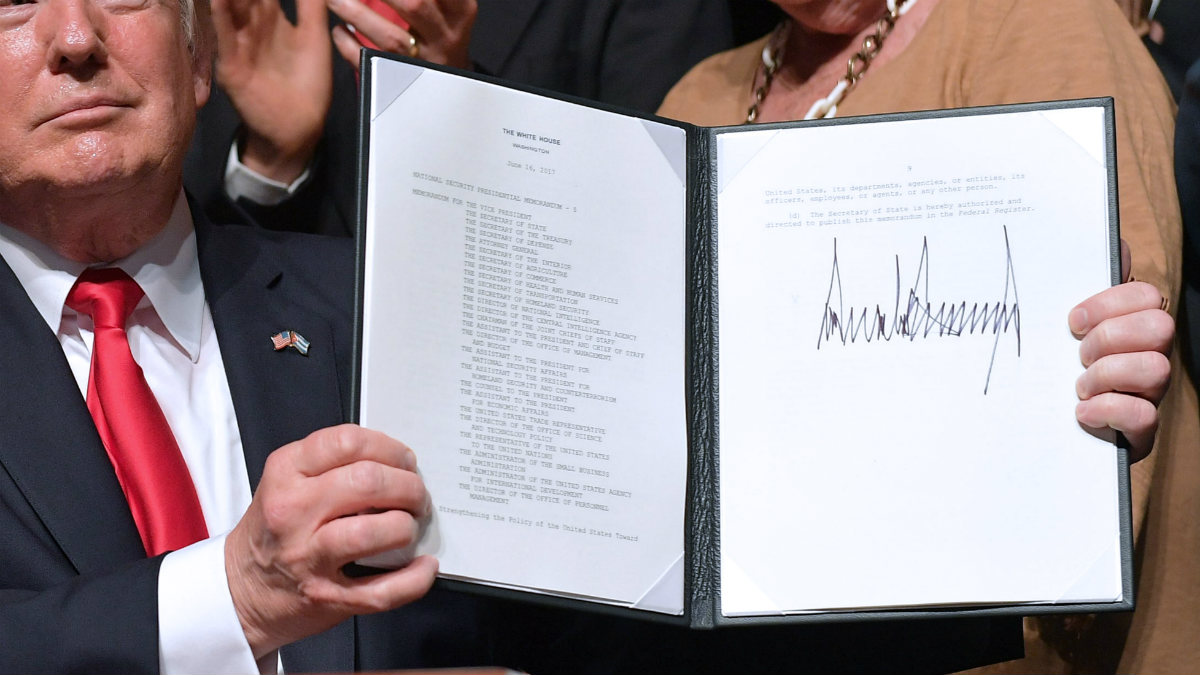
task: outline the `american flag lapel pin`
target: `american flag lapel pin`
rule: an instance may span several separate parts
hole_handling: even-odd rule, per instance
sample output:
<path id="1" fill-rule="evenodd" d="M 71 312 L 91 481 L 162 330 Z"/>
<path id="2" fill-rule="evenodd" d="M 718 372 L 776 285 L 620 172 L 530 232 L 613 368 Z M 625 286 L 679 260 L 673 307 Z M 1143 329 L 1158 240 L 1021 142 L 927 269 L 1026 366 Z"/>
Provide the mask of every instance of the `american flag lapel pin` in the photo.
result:
<path id="1" fill-rule="evenodd" d="M 285 330 L 271 336 L 271 340 L 276 351 L 291 347 L 303 355 L 307 356 L 310 344 L 308 340 L 294 330 Z"/>

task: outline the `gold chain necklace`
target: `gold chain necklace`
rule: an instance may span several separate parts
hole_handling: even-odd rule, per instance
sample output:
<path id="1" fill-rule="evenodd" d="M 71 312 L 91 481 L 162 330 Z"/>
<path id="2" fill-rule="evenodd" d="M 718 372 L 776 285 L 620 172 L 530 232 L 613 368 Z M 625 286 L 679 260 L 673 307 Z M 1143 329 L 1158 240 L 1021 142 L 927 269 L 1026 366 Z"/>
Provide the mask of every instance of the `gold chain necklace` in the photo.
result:
<path id="1" fill-rule="evenodd" d="M 873 60 L 879 53 L 902 13 L 908 10 L 918 0 L 888 0 L 886 14 L 876 22 L 874 33 L 864 38 L 860 50 L 849 58 L 846 75 L 837 83 L 828 96 L 815 102 L 803 119 L 815 119 L 835 116 L 837 106 L 848 92 L 864 76 Z M 747 112 L 746 123 L 753 123 L 757 120 L 761 104 L 765 99 L 780 65 L 789 30 L 789 19 L 785 18 L 775 29 L 763 48 L 760 68 L 762 83 L 753 90 L 752 102 Z M 757 71 L 755 81 L 759 79 Z"/>

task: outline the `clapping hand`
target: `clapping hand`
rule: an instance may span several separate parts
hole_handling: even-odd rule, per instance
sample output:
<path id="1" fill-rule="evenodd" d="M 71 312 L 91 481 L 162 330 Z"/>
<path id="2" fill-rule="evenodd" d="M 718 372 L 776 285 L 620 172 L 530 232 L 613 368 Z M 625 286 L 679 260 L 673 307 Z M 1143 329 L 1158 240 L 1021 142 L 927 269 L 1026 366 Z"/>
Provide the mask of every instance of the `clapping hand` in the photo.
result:
<path id="1" fill-rule="evenodd" d="M 383 50 L 460 68 L 470 68 L 468 46 L 477 8 L 475 0 L 373 0 L 387 8 L 398 21 L 387 18 L 359 0 L 327 0 L 329 9 L 349 25 L 355 32 Z M 333 42 L 341 56 L 357 68 L 359 61 L 359 43 L 346 26 L 336 26 L 333 31 Z"/>
<path id="2" fill-rule="evenodd" d="M 217 37 L 217 81 L 226 92 L 245 125 L 245 133 L 240 152 L 242 162 L 251 169 L 269 178 L 285 183 L 294 181 L 310 163 L 322 134 L 332 95 L 331 48 L 328 15 L 323 0 L 297 0 L 297 22 L 293 25 L 282 12 L 278 0 L 212 0 L 213 22 Z"/>

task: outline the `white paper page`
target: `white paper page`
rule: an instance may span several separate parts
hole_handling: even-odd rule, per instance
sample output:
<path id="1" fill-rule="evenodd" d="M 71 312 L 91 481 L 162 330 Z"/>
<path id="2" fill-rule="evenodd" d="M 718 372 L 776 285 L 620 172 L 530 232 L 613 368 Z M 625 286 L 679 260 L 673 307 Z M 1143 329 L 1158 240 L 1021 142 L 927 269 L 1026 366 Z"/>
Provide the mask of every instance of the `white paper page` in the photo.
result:
<path id="1" fill-rule="evenodd" d="M 1074 305 L 1111 284 L 1102 109 L 1090 108 L 720 135 L 719 144 L 719 376 L 722 602 L 725 615 L 948 604 L 1109 601 L 1121 598 L 1116 458 L 1113 446 L 1084 432 L 1075 420 L 1075 380 L 1083 371 L 1066 316 Z"/>
<path id="2" fill-rule="evenodd" d="M 680 129 L 589 109 L 386 60 L 375 60 L 376 90 L 396 96 L 379 101 L 372 123 L 361 420 L 412 445 L 436 509 L 419 550 L 439 556 L 441 575 L 633 606 L 650 593 L 649 610 L 682 613 L 682 583 L 667 573 L 682 554 L 686 467 L 684 388 L 684 134 Z M 676 590 L 655 588 L 663 577 L 675 580 Z"/>

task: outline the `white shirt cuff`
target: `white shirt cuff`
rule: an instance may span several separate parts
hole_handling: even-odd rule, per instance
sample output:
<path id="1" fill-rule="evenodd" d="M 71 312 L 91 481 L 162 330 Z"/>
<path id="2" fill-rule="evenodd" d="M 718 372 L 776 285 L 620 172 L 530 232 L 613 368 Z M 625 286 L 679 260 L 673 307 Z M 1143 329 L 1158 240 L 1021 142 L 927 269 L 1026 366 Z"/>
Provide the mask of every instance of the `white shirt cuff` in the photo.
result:
<path id="1" fill-rule="evenodd" d="M 224 549 L 226 535 L 207 539 L 166 555 L 161 565 L 158 584 L 158 600 L 160 672 L 164 675 L 179 673 L 208 673 L 214 675 L 236 674 L 257 675 L 261 672 L 244 634 L 229 591 L 226 573 Z"/>
<path id="2" fill-rule="evenodd" d="M 227 195 L 234 200 L 244 198 L 263 206 L 274 206 L 289 198 L 306 183 L 310 175 L 311 167 L 306 167 L 300 176 L 290 184 L 279 182 L 261 175 L 241 163 L 236 140 L 231 144 L 224 176 L 224 185 Z"/>

